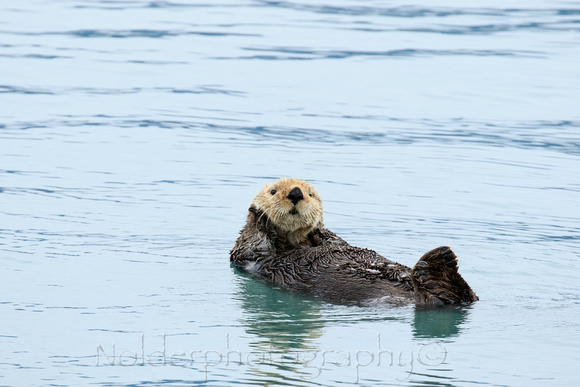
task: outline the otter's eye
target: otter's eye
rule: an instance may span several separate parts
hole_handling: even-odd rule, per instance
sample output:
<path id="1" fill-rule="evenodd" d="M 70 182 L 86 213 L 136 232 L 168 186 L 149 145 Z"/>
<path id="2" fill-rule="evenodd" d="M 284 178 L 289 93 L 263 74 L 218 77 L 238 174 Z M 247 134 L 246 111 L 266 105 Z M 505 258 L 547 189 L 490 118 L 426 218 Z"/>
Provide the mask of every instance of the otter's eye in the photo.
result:
<path id="1" fill-rule="evenodd" d="M 311 193 L 309 193 L 309 197 L 313 197 L 313 194 Z"/>
<path id="2" fill-rule="evenodd" d="M 277 193 L 278 192 L 274 189 L 273 188 L 270 192 L 272 196 L 273 195 Z"/>

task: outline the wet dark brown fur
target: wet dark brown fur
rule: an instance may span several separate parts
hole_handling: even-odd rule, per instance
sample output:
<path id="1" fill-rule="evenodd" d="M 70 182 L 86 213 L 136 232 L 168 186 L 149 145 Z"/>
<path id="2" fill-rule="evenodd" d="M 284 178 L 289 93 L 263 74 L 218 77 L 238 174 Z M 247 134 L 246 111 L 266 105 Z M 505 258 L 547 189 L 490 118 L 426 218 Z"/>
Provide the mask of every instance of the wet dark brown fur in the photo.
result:
<path id="1" fill-rule="evenodd" d="M 323 226 L 322 218 L 322 204 L 320 198 L 312 186 L 304 181 L 284 178 L 264 187 L 251 204 L 246 223 L 230 255 L 230 260 L 236 268 L 267 280 L 276 286 L 309 294 L 331 302 L 349 304 L 372 304 L 377 303 L 434 305 L 453 304 L 477 301 L 478 298 L 458 272 L 456 256 L 449 247 L 439 247 L 423 255 L 412 269 L 406 266 L 391 261 L 372 250 L 352 246 Z"/>

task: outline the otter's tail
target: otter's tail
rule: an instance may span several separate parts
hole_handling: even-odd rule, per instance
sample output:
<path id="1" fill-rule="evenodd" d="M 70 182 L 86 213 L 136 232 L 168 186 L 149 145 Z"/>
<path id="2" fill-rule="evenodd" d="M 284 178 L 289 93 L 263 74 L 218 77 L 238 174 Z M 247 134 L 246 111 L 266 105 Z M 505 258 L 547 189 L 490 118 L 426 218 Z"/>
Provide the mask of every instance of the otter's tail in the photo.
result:
<path id="1" fill-rule="evenodd" d="M 412 270 L 412 279 L 416 294 L 417 304 L 435 305 L 454 304 L 478 301 L 477 296 L 458 272 L 457 261 L 457 257 L 449 247 L 443 246 L 432 250 L 422 256 Z"/>

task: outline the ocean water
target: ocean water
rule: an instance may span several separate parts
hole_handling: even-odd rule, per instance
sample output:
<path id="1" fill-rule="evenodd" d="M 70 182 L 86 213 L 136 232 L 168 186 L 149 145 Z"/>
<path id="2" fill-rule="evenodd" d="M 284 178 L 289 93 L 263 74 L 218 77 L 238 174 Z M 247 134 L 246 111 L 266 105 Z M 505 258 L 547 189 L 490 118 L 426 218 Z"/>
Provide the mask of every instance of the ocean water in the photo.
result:
<path id="1" fill-rule="evenodd" d="M 260 0 L 151 1 L 131 0 L 2 0 L 0 7 L 0 386 L 310 385 L 569 386 L 578 384 L 580 322 L 580 1 L 462 1 Z M 481 299 L 469 307 L 434 309 L 338 306 L 282 293 L 235 272 L 229 265 L 229 253 L 243 224 L 250 201 L 263 185 L 285 175 L 312 182 L 324 200 L 326 226 L 355 246 L 371 248 L 400 263 L 412 266 L 425 251 L 450 244 L 459 257 L 461 273 Z"/>

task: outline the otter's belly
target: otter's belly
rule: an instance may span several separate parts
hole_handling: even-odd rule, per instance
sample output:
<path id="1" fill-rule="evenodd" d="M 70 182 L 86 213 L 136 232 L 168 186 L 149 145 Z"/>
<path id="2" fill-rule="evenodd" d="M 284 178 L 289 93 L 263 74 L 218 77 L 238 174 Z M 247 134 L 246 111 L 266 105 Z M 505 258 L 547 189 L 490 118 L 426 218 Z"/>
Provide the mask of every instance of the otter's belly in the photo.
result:
<path id="1" fill-rule="evenodd" d="M 408 289 L 403 288 L 400 284 L 389 280 L 381 279 L 373 279 L 360 275 L 355 276 L 339 271 L 328 270 L 311 276 L 305 276 L 304 281 L 296 284 L 291 284 L 290 287 L 296 287 L 300 290 L 310 293 L 327 301 L 344 304 L 364 304 L 383 303 L 402 304 L 414 301 L 414 293 Z"/>
<path id="2" fill-rule="evenodd" d="M 411 269 L 391 261 L 371 250 L 347 246 L 322 246 L 295 250 L 281 256 L 269 258 L 253 268 L 257 274 L 270 280 L 277 286 L 309 294 L 325 300 L 337 303 L 353 303 L 364 304 L 382 302 L 398 304 L 412 302 L 414 298 L 413 286 L 410 278 Z"/>

